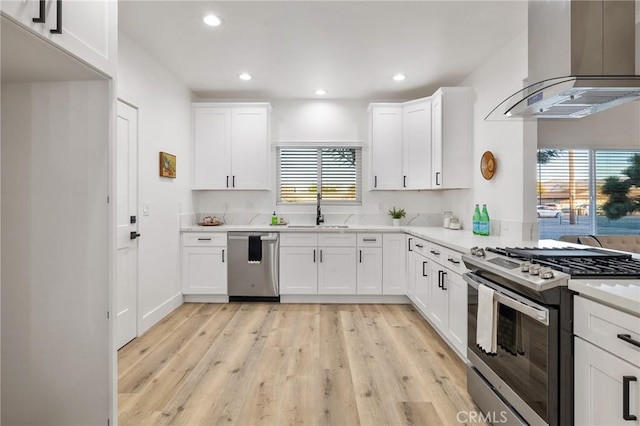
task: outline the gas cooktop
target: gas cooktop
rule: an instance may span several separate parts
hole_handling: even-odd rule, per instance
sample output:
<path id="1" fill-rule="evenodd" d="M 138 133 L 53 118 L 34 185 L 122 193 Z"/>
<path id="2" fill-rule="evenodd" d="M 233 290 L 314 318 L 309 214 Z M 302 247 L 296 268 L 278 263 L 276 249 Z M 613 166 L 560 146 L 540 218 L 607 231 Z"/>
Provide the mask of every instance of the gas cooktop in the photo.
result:
<path id="1" fill-rule="evenodd" d="M 640 260 L 633 259 L 631 255 L 595 249 L 583 249 L 570 247 L 560 248 L 537 248 L 521 247 L 510 248 L 485 248 L 487 252 L 495 253 L 509 258 L 528 261 L 533 265 L 538 265 L 566 273 L 573 278 L 640 278 Z"/>

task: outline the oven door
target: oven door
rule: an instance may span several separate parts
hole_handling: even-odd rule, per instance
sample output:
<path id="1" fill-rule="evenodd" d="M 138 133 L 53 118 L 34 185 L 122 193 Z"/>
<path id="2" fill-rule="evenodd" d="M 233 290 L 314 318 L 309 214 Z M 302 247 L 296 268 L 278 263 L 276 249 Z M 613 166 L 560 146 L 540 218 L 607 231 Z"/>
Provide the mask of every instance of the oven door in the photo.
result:
<path id="1" fill-rule="evenodd" d="M 557 377 L 558 361 L 558 345 L 557 310 L 552 307 L 541 305 L 470 272 L 463 276 L 468 285 L 468 357 L 470 362 L 491 385 L 496 392 L 505 400 L 530 424 L 555 424 L 557 419 L 558 389 Z M 497 346 L 497 354 L 486 354 L 476 343 L 478 296 L 478 284 L 489 286 L 495 291 L 495 299 L 498 303 Z"/>

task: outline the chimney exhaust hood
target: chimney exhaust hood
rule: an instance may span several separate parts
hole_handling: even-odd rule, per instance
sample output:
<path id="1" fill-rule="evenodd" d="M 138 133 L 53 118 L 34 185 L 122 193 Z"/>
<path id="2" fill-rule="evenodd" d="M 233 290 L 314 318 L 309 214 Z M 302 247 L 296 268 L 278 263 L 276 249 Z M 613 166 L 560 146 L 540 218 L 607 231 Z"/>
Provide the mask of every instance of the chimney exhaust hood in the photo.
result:
<path id="1" fill-rule="evenodd" d="M 528 4 L 528 71 L 527 86 L 498 105 L 484 120 L 492 120 L 516 117 L 531 119 L 544 118 L 567 119 L 578 119 L 627 102 L 640 99 L 640 75 L 635 75 L 635 0 L 530 0 Z"/>

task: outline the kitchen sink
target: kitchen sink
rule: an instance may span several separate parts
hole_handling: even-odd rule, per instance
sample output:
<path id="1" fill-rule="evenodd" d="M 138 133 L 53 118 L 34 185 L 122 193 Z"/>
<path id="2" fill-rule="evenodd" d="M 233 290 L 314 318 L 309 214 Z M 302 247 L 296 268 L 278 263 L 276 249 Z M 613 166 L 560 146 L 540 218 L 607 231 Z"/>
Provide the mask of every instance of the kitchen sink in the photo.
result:
<path id="1" fill-rule="evenodd" d="M 288 225 L 289 230 L 290 229 L 347 229 L 349 225 Z"/>

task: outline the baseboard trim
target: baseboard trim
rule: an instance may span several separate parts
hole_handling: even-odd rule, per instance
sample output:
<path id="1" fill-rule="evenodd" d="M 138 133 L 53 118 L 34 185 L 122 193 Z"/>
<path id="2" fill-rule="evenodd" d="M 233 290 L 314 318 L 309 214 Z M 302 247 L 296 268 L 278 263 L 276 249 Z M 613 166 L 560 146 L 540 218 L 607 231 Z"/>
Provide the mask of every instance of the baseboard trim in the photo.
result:
<path id="1" fill-rule="evenodd" d="M 409 304 L 411 303 L 406 296 L 392 295 L 280 295 L 280 303 L 319 303 L 342 304 Z"/>
<path id="2" fill-rule="evenodd" d="M 184 301 L 188 303 L 229 303 L 229 295 L 184 295 Z"/>
<path id="3" fill-rule="evenodd" d="M 183 303 L 183 296 L 181 292 L 176 294 L 149 312 L 143 315 L 138 324 L 138 336 L 142 335 L 146 331 L 161 320 L 170 313 L 177 308 Z"/>

